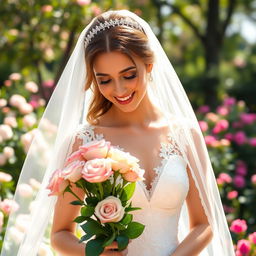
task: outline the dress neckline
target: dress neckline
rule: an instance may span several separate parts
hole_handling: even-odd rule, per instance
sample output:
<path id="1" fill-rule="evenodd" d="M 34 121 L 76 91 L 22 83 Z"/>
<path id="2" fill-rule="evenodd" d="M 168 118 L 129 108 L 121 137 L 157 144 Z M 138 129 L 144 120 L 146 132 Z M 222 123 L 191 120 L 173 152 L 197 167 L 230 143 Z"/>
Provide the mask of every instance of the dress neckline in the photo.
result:
<path id="1" fill-rule="evenodd" d="M 150 202 L 163 170 L 166 163 L 168 159 L 171 155 L 180 155 L 180 152 L 176 144 L 171 136 L 171 135 L 170 131 L 167 136 L 169 141 L 165 142 L 161 142 L 160 144 L 160 148 L 158 150 L 158 155 L 160 158 L 160 162 L 157 166 L 152 169 L 153 170 L 155 174 L 152 180 L 149 184 L 150 184 L 150 188 L 148 190 L 147 185 L 144 181 L 139 181 L 137 182 L 143 190 L 148 202 Z M 90 124 L 84 124 L 82 128 L 86 128 L 90 130 L 84 130 L 83 133 L 89 137 L 89 140 L 93 140 L 95 139 L 97 140 L 104 139 L 106 140 L 104 135 L 101 133 L 96 133 L 94 129 L 98 127 L 97 126 Z M 125 151 L 123 148 L 118 145 L 113 144 L 111 143 L 112 146 L 124 151 Z"/>

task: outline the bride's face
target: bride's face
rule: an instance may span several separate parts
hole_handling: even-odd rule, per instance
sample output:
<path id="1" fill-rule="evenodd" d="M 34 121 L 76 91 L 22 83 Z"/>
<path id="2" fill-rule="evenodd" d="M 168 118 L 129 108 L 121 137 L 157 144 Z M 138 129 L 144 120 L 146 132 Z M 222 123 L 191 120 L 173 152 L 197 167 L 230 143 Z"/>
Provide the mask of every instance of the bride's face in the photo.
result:
<path id="1" fill-rule="evenodd" d="M 151 69 L 153 64 L 145 65 L 139 57 L 133 57 L 133 61 L 126 55 L 116 51 L 105 53 L 100 54 L 95 58 L 93 68 L 95 77 L 97 81 L 98 87 L 103 96 L 111 102 L 118 108 L 124 112 L 129 112 L 134 111 L 145 97 L 147 89 L 147 76 Z"/>

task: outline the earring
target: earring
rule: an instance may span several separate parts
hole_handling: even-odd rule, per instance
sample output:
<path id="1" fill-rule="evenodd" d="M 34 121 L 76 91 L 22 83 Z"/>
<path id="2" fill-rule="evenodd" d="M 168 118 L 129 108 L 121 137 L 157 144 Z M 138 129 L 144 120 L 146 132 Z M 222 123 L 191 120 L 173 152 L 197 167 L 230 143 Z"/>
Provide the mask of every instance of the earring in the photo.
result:
<path id="1" fill-rule="evenodd" d="M 150 71 L 149 76 L 149 81 L 152 82 L 153 80 L 152 73 Z"/>

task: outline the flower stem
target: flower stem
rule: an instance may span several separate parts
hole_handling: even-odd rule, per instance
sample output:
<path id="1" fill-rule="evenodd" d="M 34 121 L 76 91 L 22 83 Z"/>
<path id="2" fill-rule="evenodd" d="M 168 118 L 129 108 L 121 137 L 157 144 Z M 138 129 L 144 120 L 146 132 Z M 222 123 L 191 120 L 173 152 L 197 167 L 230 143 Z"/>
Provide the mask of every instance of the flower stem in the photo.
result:
<path id="1" fill-rule="evenodd" d="M 65 189 L 65 192 L 69 192 L 73 195 L 82 203 L 83 203 L 83 200 L 82 200 L 71 190 L 70 185 Z"/>

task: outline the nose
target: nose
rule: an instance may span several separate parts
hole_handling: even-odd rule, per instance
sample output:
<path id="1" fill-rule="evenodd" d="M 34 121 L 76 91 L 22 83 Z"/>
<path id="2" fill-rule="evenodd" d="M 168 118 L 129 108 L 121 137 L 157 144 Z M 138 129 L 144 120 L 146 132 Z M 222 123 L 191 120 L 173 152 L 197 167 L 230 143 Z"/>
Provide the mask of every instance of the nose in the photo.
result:
<path id="1" fill-rule="evenodd" d="M 115 83 L 115 90 L 114 88 L 115 96 L 118 97 L 122 97 L 127 96 L 128 91 L 122 83 L 123 82 L 118 81 L 116 82 Z"/>

